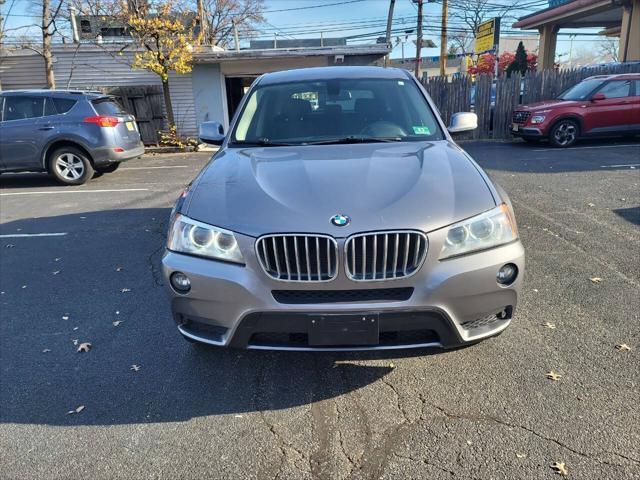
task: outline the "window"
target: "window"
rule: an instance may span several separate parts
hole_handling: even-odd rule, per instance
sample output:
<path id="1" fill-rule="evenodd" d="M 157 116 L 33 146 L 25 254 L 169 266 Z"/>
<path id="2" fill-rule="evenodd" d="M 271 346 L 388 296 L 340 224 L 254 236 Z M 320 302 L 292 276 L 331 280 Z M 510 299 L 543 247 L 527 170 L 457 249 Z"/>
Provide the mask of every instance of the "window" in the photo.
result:
<path id="1" fill-rule="evenodd" d="M 96 99 L 91 102 L 94 108 L 99 115 L 121 115 L 126 113 L 115 99 L 107 97 Z"/>
<path id="2" fill-rule="evenodd" d="M 633 96 L 640 96 L 640 80 L 635 80 L 635 95 Z"/>
<path id="3" fill-rule="evenodd" d="M 81 32 L 83 33 L 90 34 L 92 31 L 91 22 L 88 20 L 81 20 L 80 22 Z"/>
<path id="4" fill-rule="evenodd" d="M 613 81 L 609 82 L 600 89 L 597 93 L 602 93 L 608 98 L 620 98 L 630 96 L 631 81 L 627 80 L 628 81 Z"/>
<path id="5" fill-rule="evenodd" d="M 44 110 L 44 116 L 48 116 L 57 115 L 57 112 L 52 99 L 51 98 L 47 98 L 45 99 Z"/>
<path id="6" fill-rule="evenodd" d="M 251 91 L 231 137 L 231 143 L 242 142 L 303 144 L 317 142 L 329 142 L 352 137 L 362 139 L 408 141 L 441 140 L 443 135 L 435 116 L 419 89 L 411 79 L 361 78 L 349 79 L 314 80 L 258 86 Z"/>
<path id="7" fill-rule="evenodd" d="M 6 96 L 5 98 L 3 120 L 6 121 L 18 120 L 31 118 L 42 117 L 44 109 L 44 97 L 14 96 Z"/>
<path id="8" fill-rule="evenodd" d="M 55 105 L 58 114 L 62 114 L 66 113 L 71 110 L 77 101 L 72 99 L 58 98 L 53 98 L 53 102 Z"/>
<path id="9" fill-rule="evenodd" d="M 602 80 L 594 79 L 589 80 L 585 80 L 567 89 L 557 97 L 562 100 L 573 101 L 577 101 L 584 100 L 597 88 L 602 84 Z"/>

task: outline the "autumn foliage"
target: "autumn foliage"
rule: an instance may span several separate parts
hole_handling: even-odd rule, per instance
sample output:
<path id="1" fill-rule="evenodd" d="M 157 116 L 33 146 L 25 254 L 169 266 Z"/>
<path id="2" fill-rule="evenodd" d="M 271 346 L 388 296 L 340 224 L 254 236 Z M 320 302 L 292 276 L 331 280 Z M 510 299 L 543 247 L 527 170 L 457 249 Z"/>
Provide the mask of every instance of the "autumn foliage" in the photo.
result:
<path id="1" fill-rule="evenodd" d="M 495 72 L 495 65 L 496 59 L 494 54 L 487 53 L 479 56 L 475 64 L 469 67 L 467 73 L 472 75 L 485 74 L 493 75 Z M 515 60 L 515 54 L 511 52 L 503 52 L 498 59 L 498 74 L 501 75 L 505 73 L 507 69 Z M 527 57 L 528 71 L 536 71 L 537 63 L 537 55 L 528 52 Z"/>

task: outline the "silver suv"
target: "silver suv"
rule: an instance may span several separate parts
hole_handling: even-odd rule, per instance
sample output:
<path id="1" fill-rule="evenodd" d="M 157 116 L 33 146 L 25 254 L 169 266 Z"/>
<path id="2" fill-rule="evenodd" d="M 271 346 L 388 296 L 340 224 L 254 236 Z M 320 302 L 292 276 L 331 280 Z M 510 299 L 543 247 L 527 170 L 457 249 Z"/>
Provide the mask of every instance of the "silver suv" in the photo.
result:
<path id="1" fill-rule="evenodd" d="M 327 67 L 266 74 L 256 80 L 244 98 L 227 136 L 218 122 L 201 125 L 201 141 L 222 145 L 211 161 L 179 198 L 173 210 L 163 268 L 173 316 L 181 335 L 190 341 L 255 349 L 313 350 L 374 349 L 459 346 L 498 334 L 511 324 L 524 274 L 524 251 L 520 242 L 511 204 L 505 194 L 449 136 L 478 126 L 475 113 L 455 114 L 447 131 L 423 87 L 405 70 L 366 67 Z"/>
<path id="2" fill-rule="evenodd" d="M 85 183 L 96 174 L 115 172 L 121 162 L 143 155 L 144 149 L 134 117 L 123 110 L 114 98 L 97 92 L 37 90 L 22 91 L 8 91 L 0 93 L 0 172 L 44 171 L 53 175 L 55 179 L 64 184 L 77 185 Z"/>

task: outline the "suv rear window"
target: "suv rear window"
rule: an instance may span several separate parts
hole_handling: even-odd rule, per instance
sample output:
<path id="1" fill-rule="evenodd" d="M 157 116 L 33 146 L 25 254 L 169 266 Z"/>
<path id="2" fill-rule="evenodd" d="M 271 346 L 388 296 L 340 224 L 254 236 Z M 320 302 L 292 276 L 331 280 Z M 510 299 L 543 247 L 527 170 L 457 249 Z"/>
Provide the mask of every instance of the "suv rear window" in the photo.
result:
<path id="1" fill-rule="evenodd" d="M 127 114 L 117 101 L 111 98 L 101 98 L 90 101 L 94 108 L 99 115 L 112 115 Z"/>
<path id="2" fill-rule="evenodd" d="M 57 114 L 62 114 L 66 113 L 71 110 L 77 101 L 72 99 L 58 98 L 52 98 L 53 102 L 56 108 Z"/>

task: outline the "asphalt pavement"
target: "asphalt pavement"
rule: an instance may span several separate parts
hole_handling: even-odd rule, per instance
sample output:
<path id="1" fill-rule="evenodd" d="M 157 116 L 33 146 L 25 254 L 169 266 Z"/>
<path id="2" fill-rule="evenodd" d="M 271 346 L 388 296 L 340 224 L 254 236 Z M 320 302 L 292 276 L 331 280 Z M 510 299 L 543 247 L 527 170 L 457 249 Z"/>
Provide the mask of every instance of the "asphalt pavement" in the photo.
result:
<path id="1" fill-rule="evenodd" d="M 62 187 L 38 173 L 0 176 L 0 479 L 90 478 L 95 479 L 177 478 L 194 479 L 530 479 L 559 478 L 550 465 L 563 462 L 571 479 L 639 479 L 640 470 L 640 142 L 587 142 L 567 150 L 521 143 L 469 142 L 462 145 L 512 197 L 527 258 L 526 284 L 512 326 L 500 336 L 466 348 L 450 351 L 430 350 L 376 353 L 286 353 L 228 350 L 192 346 L 181 339 L 171 320 L 159 270 L 169 212 L 174 199 L 209 159 L 210 153 L 147 155 L 81 187 Z M 82 343 L 92 344 L 88 352 L 76 352 Z M 556 381 L 546 378 L 551 370 L 561 376 Z"/>

